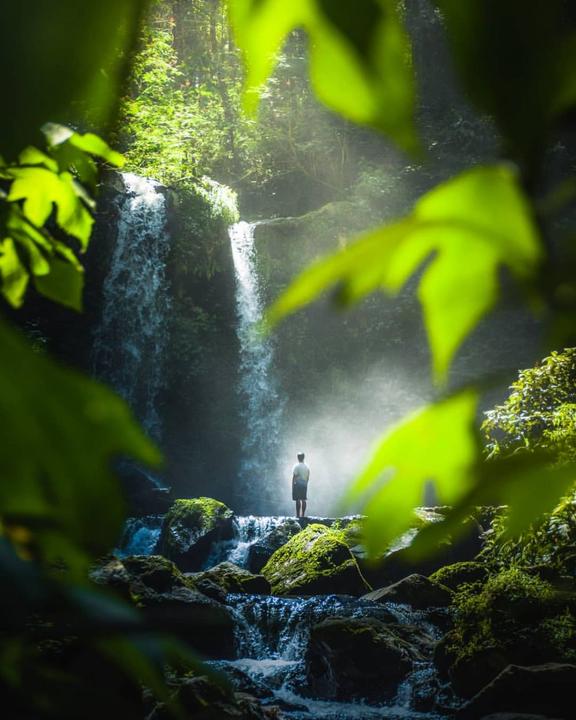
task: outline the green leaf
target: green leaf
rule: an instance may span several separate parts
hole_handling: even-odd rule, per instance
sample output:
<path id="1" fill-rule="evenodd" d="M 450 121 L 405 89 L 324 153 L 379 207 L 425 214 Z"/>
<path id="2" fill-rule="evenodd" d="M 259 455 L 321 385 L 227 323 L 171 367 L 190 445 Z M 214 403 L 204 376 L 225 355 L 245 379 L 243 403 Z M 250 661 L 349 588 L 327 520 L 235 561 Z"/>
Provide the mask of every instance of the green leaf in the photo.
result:
<path id="1" fill-rule="evenodd" d="M 29 277 L 28 273 L 17 253 L 14 241 L 10 238 L 5 238 L 0 245 L 0 276 L 2 280 L 2 293 L 11 305 L 16 308 L 22 305 L 25 293 L 28 285 Z"/>
<path id="2" fill-rule="evenodd" d="M 248 111 L 254 111 L 258 103 L 259 92 L 273 71 L 279 53 L 288 34 L 298 27 L 304 27 L 310 36 L 310 74 L 314 89 L 320 100 L 349 119 L 386 132 L 404 149 L 415 150 L 418 146 L 413 124 L 414 100 L 414 82 L 410 56 L 410 43 L 403 26 L 396 0 L 360 0 L 351 13 L 349 4 L 343 0 L 296 0 L 288 3 L 281 0 L 228 0 L 230 17 L 238 45 L 243 52 L 247 66 L 245 102 Z"/>
<path id="3" fill-rule="evenodd" d="M 109 164 L 119 168 L 123 166 L 125 161 L 122 155 L 113 149 L 100 137 L 93 133 L 80 134 L 73 131 L 69 128 L 55 123 L 47 123 L 41 128 L 49 144 L 51 151 L 63 145 L 67 144 L 76 148 L 86 154 L 92 155 L 108 162 Z"/>
<path id="4" fill-rule="evenodd" d="M 36 0 L 32 2 L 2 3 L 0 10 L 0 26 L 3 30 L 0 46 L 0 66 L 4 69 L 0 78 L 0 91 L 7 109 L 0 118 L 0 154 L 11 160 L 36 137 L 37 130 L 49 119 L 57 122 L 74 124 L 89 115 L 92 126 L 101 130 L 108 121 L 115 107 L 128 66 L 127 60 L 133 47 L 140 19 L 147 4 L 146 0 L 101 0 L 97 3 L 80 3 L 75 0 Z"/>
<path id="5" fill-rule="evenodd" d="M 521 0 L 436 0 L 436 4 L 443 12 L 457 68 L 462 78 L 464 89 L 481 109 L 494 117 L 508 147 L 517 158 L 522 158 L 530 164 L 536 162 L 543 151 L 554 121 L 563 112 L 576 105 L 576 84 L 573 69 L 576 58 L 576 27 L 565 0 L 534 0 L 529 4 Z"/>
<path id="6" fill-rule="evenodd" d="M 377 448 L 368 464 L 350 488 L 345 499 L 346 504 L 355 508 L 360 504 L 362 512 L 366 514 L 364 537 L 367 549 L 373 557 L 386 550 L 390 542 L 411 526 L 413 509 L 422 503 L 426 484 L 433 480 L 440 504 L 454 504 L 469 491 L 472 480 L 472 471 L 478 455 L 478 447 L 474 427 L 478 396 L 476 392 L 467 390 L 423 409 L 402 422 L 388 433 Z"/>
<path id="7" fill-rule="evenodd" d="M 50 299 L 80 312 L 82 308 L 82 295 L 84 284 L 84 270 L 76 264 L 54 258 L 50 261 L 50 270 L 48 274 L 43 274 L 34 278 L 34 285 L 41 294 Z"/>
<path id="8" fill-rule="evenodd" d="M 474 514 L 475 508 L 488 505 L 495 506 L 504 505 L 508 506 L 506 534 L 510 537 L 517 537 L 533 526 L 539 524 L 545 515 L 553 510 L 576 482 L 576 468 L 575 464 L 551 465 L 553 456 L 543 453 L 526 453 L 520 456 L 485 462 L 479 467 L 473 486 L 453 507 L 443 522 L 428 526 L 421 530 L 410 549 L 410 557 L 417 560 L 430 554 L 430 549 L 435 547 L 448 534 L 457 537 L 465 531 L 465 521 Z"/>
<path id="9" fill-rule="evenodd" d="M 23 210 L 27 219 L 37 227 L 42 227 L 50 217 L 54 204 L 56 208 L 56 221 L 65 232 L 79 240 L 83 249 L 87 247 L 94 221 L 90 213 L 86 208 L 81 198 L 81 193 L 75 185 L 72 175 L 67 172 L 57 174 L 43 167 L 16 167 L 8 169 L 8 174 L 14 179 L 8 194 L 8 200 L 12 202 L 23 200 Z"/>
<path id="10" fill-rule="evenodd" d="M 147 464 L 157 464 L 160 456 L 135 423 L 127 406 L 107 388 L 77 373 L 59 366 L 45 356 L 36 354 L 17 333 L 0 322 L 0 341 L 3 361 L 0 379 L 0 419 L 3 430 L 3 441 L 0 445 L 0 517 L 25 524 L 59 554 L 82 577 L 81 558 L 95 558 L 110 550 L 117 540 L 123 517 L 123 503 L 119 484 L 111 469 L 111 463 L 116 457 L 125 455 Z"/>
<path id="11" fill-rule="evenodd" d="M 530 280 L 535 274 L 542 256 L 537 231 L 515 173 L 509 166 L 476 167 L 435 188 L 417 202 L 411 215 L 393 224 L 367 233 L 337 253 L 317 262 L 304 271 L 275 302 L 267 313 L 267 323 L 272 326 L 287 315 L 307 305 L 333 284 L 339 287 L 338 299 L 345 304 L 353 303 L 377 289 L 395 295 L 428 259 L 421 276 L 418 293 L 423 309 L 433 360 L 434 375 L 437 381 L 445 380 L 451 361 L 460 345 L 482 317 L 494 306 L 498 296 L 497 276 L 500 265 L 506 266 L 522 281 Z"/>

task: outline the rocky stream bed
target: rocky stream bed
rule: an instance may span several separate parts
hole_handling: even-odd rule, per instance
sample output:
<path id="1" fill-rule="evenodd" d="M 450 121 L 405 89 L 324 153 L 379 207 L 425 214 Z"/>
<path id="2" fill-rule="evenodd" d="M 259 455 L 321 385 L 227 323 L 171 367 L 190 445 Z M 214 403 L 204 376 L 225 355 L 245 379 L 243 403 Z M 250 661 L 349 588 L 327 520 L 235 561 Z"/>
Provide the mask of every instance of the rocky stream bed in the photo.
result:
<path id="1" fill-rule="evenodd" d="M 537 569 L 527 575 L 490 580 L 484 564 L 476 560 L 487 529 L 485 516 L 470 521 L 468 534 L 456 544 L 447 543 L 441 554 L 417 567 L 408 566 L 402 555 L 421 527 L 442 517 L 442 508 L 419 509 L 414 527 L 376 566 L 367 563 L 361 543 L 359 518 L 236 517 L 225 505 L 207 497 L 192 500 L 176 500 L 167 513 L 131 519 L 117 554 L 95 569 L 92 577 L 137 604 L 152 623 L 157 622 L 191 644 L 205 660 L 203 670 L 173 679 L 174 693 L 189 718 L 248 718 L 325 719 L 520 720 L 574 717 L 568 690 L 576 679 L 576 665 L 569 662 L 572 639 L 558 646 L 559 629 L 544 630 L 576 606 L 569 578 L 542 581 Z M 496 607 L 486 607 L 486 621 L 512 635 L 487 640 L 471 624 L 459 626 L 466 587 L 481 597 L 487 587 Z M 147 696 L 147 720 L 170 718 L 169 708 Z M 508 606 L 498 608 L 498 581 Z M 542 582 L 551 589 L 543 601 Z"/>

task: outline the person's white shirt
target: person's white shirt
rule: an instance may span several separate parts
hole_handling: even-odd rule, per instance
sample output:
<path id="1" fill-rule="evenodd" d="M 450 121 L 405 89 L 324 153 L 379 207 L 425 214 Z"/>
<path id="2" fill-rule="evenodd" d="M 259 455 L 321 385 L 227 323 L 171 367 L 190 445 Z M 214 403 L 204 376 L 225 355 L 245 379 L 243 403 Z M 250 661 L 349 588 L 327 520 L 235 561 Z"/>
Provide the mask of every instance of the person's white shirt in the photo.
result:
<path id="1" fill-rule="evenodd" d="M 308 466 L 303 462 L 299 462 L 294 466 L 293 471 L 293 477 L 297 482 L 306 483 L 307 485 L 309 478 L 310 474 L 310 470 Z"/>

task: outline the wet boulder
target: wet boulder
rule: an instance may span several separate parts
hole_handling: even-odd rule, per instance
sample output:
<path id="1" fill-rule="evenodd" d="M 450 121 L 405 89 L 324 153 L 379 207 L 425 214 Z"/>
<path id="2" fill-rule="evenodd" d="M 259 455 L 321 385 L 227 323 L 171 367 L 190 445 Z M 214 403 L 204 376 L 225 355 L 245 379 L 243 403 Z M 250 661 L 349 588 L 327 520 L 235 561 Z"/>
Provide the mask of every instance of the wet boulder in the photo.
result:
<path id="1" fill-rule="evenodd" d="M 453 595 L 450 589 L 426 577 L 417 574 L 413 574 L 389 586 L 375 590 L 365 595 L 363 599 L 381 603 L 389 602 L 409 605 L 416 609 L 423 609 L 443 607 L 450 605 Z"/>
<path id="2" fill-rule="evenodd" d="M 247 566 L 251 573 L 260 573 L 272 555 L 295 535 L 300 532 L 302 528 L 298 520 L 291 518 L 287 518 L 284 522 L 274 528 L 259 540 L 251 545 L 248 552 Z"/>
<path id="3" fill-rule="evenodd" d="M 338 594 L 361 595 L 370 589 L 360 571 L 357 563 L 347 546 L 336 533 L 322 525 L 312 524 L 293 537 L 273 554 L 264 567 L 261 572 L 271 584 L 273 595 L 303 595 Z"/>
<path id="4" fill-rule="evenodd" d="M 200 720 L 279 720 L 280 716 L 275 707 L 263 708 L 255 698 L 247 694 L 235 692 L 223 686 L 204 676 L 186 679 L 181 683 L 172 698 L 183 711 L 183 716 Z M 174 716 L 174 709 L 161 702 L 148 717 L 148 720 L 172 720 Z"/>
<path id="5" fill-rule="evenodd" d="M 233 512 L 223 503 L 211 498 L 202 498 L 176 500 L 164 518 L 158 544 L 158 552 L 176 563 L 179 568 L 185 571 L 199 571 L 209 555 L 214 543 L 232 538 L 234 533 L 233 522 Z"/>
<path id="6" fill-rule="evenodd" d="M 387 623 L 375 618 L 349 618 L 337 617 L 328 619 L 312 627 L 309 647 L 306 654 L 307 682 L 306 693 L 314 697 L 347 701 L 352 699 L 378 702 L 394 696 L 398 686 L 412 669 L 414 660 L 423 660 L 422 637 L 411 643 L 409 629 Z M 418 630 L 413 628 L 414 633 L 419 634 Z"/>
<path id="7" fill-rule="evenodd" d="M 491 682 L 461 708 L 457 715 L 458 720 L 480 720 L 491 713 L 530 713 L 551 718 L 574 718 L 574 688 L 576 684 L 576 666 L 571 664 L 548 663 L 534 666 L 523 666 L 511 665 L 506 668 Z"/>
<path id="8" fill-rule="evenodd" d="M 484 583 L 487 579 L 489 574 L 486 565 L 483 563 L 471 561 L 450 564 L 434 572 L 429 578 L 432 581 L 440 584 L 454 591 L 458 590 L 461 585 L 472 583 Z"/>
<path id="9" fill-rule="evenodd" d="M 269 581 L 262 575 L 254 574 L 230 562 L 223 562 L 203 572 L 186 575 L 187 577 L 198 589 L 202 589 L 206 582 L 213 584 L 220 588 L 226 593 L 270 594 L 271 590 Z"/>
<path id="10" fill-rule="evenodd" d="M 143 587 L 155 592 L 169 592 L 176 588 L 188 587 L 189 583 L 173 562 L 162 556 L 154 555 L 147 556 L 129 556 L 122 559 L 113 558 L 92 570 L 91 579 L 98 584 L 107 586 L 115 590 L 121 595 L 128 599 L 140 593 Z"/>

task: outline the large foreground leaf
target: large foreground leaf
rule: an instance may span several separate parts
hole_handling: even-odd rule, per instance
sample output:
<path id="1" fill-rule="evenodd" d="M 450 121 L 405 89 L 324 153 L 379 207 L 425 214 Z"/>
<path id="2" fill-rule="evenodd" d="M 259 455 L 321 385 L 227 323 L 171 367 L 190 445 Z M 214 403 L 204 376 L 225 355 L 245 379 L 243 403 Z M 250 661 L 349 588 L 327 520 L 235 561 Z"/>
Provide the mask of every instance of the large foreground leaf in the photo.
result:
<path id="1" fill-rule="evenodd" d="M 498 297 L 498 270 L 501 265 L 507 266 L 517 278 L 528 281 L 535 273 L 542 254 L 535 226 L 513 170 L 505 165 L 473 169 L 435 188 L 416 203 L 412 214 L 397 222 L 364 235 L 342 250 L 317 262 L 304 271 L 273 304 L 266 316 L 270 325 L 308 304 L 333 284 L 339 286 L 338 299 L 346 304 L 356 302 L 370 292 L 381 289 L 395 295 L 425 261 L 429 260 L 421 276 L 418 293 L 422 303 L 433 359 L 436 380 L 444 380 L 455 352 L 480 319 L 494 306 Z"/>
<path id="2" fill-rule="evenodd" d="M 21 337 L 2 323 L 0 327 L 0 344 L 2 348 L 2 371 L 0 375 L 0 414 L 3 435 L 0 445 L 0 519 L 10 527 L 23 527 L 31 530 L 33 547 L 36 539 L 44 559 L 60 558 L 80 570 L 83 561 L 110 550 L 117 540 L 123 516 L 123 504 L 118 482 L 112 472 L 111 463 L 118 455 L 128 455 L 145 463 L 159 463 L 159 455 L 134 422 L 125 403 L 103 386 L 55 363 L 46 357 L 35 353 Z"/>
<path id="3" fill-rule="evenodd" d="M 440 504 L 454 504 L 469 491 L 472 479 L 471 471 L 477 459 L 477 445 L 474 424 L 478 396 L 473 390 L 463 392 L 425 408 L 402 422 L 386 435 L 366 467 L 348 491 L 345 502 L 366 514 L 364 530 L 367 549 L 374 557 L 384 551 L 395 538 L 411 526 L 413 519 L 412 510 L 423 502 L 425 485 L 433 480 Z"/>
<path id="4" fill-rule="evenodd" d="M 248 109 L 255 110 L 260 91 L 274 69 L 281 48 L 288 34 L 296 28 L 305 28 L 310 38 L 310 75 L 316 93 L 323 102 L 352 121 L 369 125 L 390 135 L 401 147 L 411 150 L 418 146 L 413 125 L 414 87 L 409 40 L 403 28 L 396 0 L 358 0 L 353 6 L 342 0 L 228 0 L 230 16 L 238 44 L 244 54 L 247 66 L 246 89 L 246 102 Z"/>

